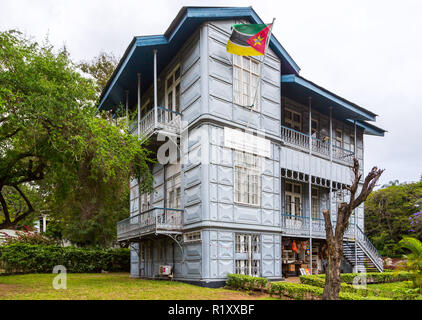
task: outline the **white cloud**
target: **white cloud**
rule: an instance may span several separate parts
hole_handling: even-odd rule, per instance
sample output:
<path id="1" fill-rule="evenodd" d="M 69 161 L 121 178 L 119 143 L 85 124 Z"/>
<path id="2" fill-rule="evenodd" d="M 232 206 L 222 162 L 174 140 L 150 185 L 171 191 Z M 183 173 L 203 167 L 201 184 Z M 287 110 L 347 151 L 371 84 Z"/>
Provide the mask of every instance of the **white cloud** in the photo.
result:
<path id="1" fill-rule="evenodd" d="M 128 1 L 94 0 L 83 1 L 47 0 L 42 1 L 2 0 L 0 14 L 0 30 L 17 28 L 41 41 L 47 34 L 54 45 L 59 46 L 65 44 L 75 60 L 90 59 L 101 51 L 112 52 L 118 56 L 122 55 L 134 35 L 163 34 L 182 6 L 194 5 L 199 6 L 252 6 L 265 22 L 277 17 L 273 32 L 302 69 L 301 74 L 324 87 L 378 114 L 377 124 L 388 130 L 385 138 L 366 137 L 365 165 L 367 170 L 374 164 L 387 169 L 380 183 L 396 179 L 403 181 L 418 180 L 422 172 L 422 145 L 421 141 L 422 97 L 421 83 L 422 65 L 422 43 L 419 39 L 422 28 L 421 10 L 422 2 L 418 1 L 342 1 L 226 1 L 146 1 L 132 0 Z"/>

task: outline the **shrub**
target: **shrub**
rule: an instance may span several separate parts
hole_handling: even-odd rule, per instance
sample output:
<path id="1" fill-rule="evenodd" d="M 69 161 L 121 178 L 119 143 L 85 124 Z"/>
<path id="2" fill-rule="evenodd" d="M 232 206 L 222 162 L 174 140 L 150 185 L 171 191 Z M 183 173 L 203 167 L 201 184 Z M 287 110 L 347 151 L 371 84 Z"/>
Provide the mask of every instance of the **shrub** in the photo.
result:
<path id="1" fill-rule="evenodd" d="M 23 243 L 41 245 L 57 245 L 58 243 L 57 241 L 45 236 L 44 235 L 37 232 L 30 232 L 26 230 L 24 231 L 18 231 L 15 236 L 11 236 L 4 232 L 0 232 L 0 237 L 1 235 L 4 239 L 4 245 L 8 245 L 16 243 Z"/>
<path id="2" fill-rule="evenodd" d="M 412 280 L 413 276 L 411 272 L 382 272 L 384 273 L 376 272 L 370 272 L 366 273 L 367 283 L 386 283 Z M 322 284 L 325 284 L 325 277 L 324 273 L 319 275 L 312 275 L 300 276 L 301 283 L 304 283 L 319 286 Z M 355 277 L 364 275 L 362 273 L 345 273 L 340 275 L 342 283 L 353 284 Z"/>
<path id="3" fill-rule="evenodd" d="M 71 247 L 63 247 L 51 245 L 35 245 L 23 243 L 15 243 L 10 245 L 0 246 L 0 270 L 3 269 L 5 273 L 9 274 L 18 273 L 50 273 L 55 265 L 64 265 L 69 273 L 85 273 L 107 271 L 115 272 L 122 271 L 129 271 L 130 267 L 130 250 L 125 248 L 113 249 L 79 248 Z"/>
<path id="4" fill-rule="evenodd" d="M 317 287 L 311 285 L 294 283 L 284 282 L 275 282 L 271 284 L 269 292 L 270 296 L 277 295 L 280 297 L 286 296 L 290 298 L 299 300 L 308 299 L 317 299 L 322 297 L 323 292 L 323 288 Z"/>
<path id="5" fill-rule="evenodd" d="M 268 282 L 268 279 L 260 277 L 255 277 L 246 275 L 234 274 L 228 274 L 227 276 L 227 280 L 226 285 L 234 289 L 258 290 L 262 290 L 265 289 Z"/>

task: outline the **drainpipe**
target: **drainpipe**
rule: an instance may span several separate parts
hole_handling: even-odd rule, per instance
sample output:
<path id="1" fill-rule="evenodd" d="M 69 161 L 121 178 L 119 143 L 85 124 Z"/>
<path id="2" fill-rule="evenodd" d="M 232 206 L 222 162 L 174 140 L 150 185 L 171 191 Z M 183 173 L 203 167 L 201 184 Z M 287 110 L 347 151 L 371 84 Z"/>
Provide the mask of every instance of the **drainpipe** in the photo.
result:
<path id="1" fill-rule="evenodd" d="M 311 172 L 312 156 L 312 97 L 309 97 L 309 172 L 308 181 L 309 213 L 309 219 L 310 225 L 309 229 L 310 235 L 310 247 L 309 245 L 310 253 L 310 273 L 313 274 L 312 257 L 312 193 L 311 176 L 312 170 Z"/>
<path id="2" fill-rule="evenodd" d="M 138 81 L 138 95 L 137 100 L 138 98 L 137 121 L 137 132 L 138 138 L 139 140 L 141 135 L 140 130 L 140 123 L 141 117 L 140 119 L 141 107 L 141 74 L 139 73 L 137 73 Z"/>
<path id="3" fill-rule="evenodd" d="M 155 49 L 153 50 L 154 58 L 154 126 L 156 129 L 158 124 L 158 120 L 157 95 L 157 49 Z"/>

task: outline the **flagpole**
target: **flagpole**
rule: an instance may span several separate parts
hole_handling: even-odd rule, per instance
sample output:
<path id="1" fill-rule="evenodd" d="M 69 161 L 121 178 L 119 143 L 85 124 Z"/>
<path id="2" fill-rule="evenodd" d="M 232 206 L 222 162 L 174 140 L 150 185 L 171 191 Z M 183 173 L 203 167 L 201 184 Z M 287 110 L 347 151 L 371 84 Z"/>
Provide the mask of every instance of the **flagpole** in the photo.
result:
<path id="1" fill-rule="evenodd" d="M 272 33 L 272 29 L 274 24 L 275 19 L 274 17 L 269 31 L 269 35 L 267 37 L 265 47 L 264 55 L 260 65 L 259 75 L 257 83 L 256 91 L 255 93 L 253 102 L 251 106 L 249 117 L 246 129 L 248 129 L 250 124 L 251 117 L 253 108 L 254 108 L 256 102 L 257 96 L 261 81 L 262 73 L 263 66 L 267 52 L 267 51 Z"/>

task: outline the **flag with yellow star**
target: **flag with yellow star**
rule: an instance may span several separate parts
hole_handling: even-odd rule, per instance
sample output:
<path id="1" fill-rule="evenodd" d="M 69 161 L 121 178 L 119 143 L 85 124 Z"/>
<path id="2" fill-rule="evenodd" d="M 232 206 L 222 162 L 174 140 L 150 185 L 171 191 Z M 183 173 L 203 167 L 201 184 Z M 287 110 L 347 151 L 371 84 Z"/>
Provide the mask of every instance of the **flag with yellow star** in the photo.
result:
<path id="1" fill-rule="evenodd" d="M 267 40 L 271 26 L 271 24 L 236 24 L 232 26 L 232 33 L 226 47 L 226 51 L 233 54 L 240 55 L 253 56 L 264 55 L 265 53 Z"/>

